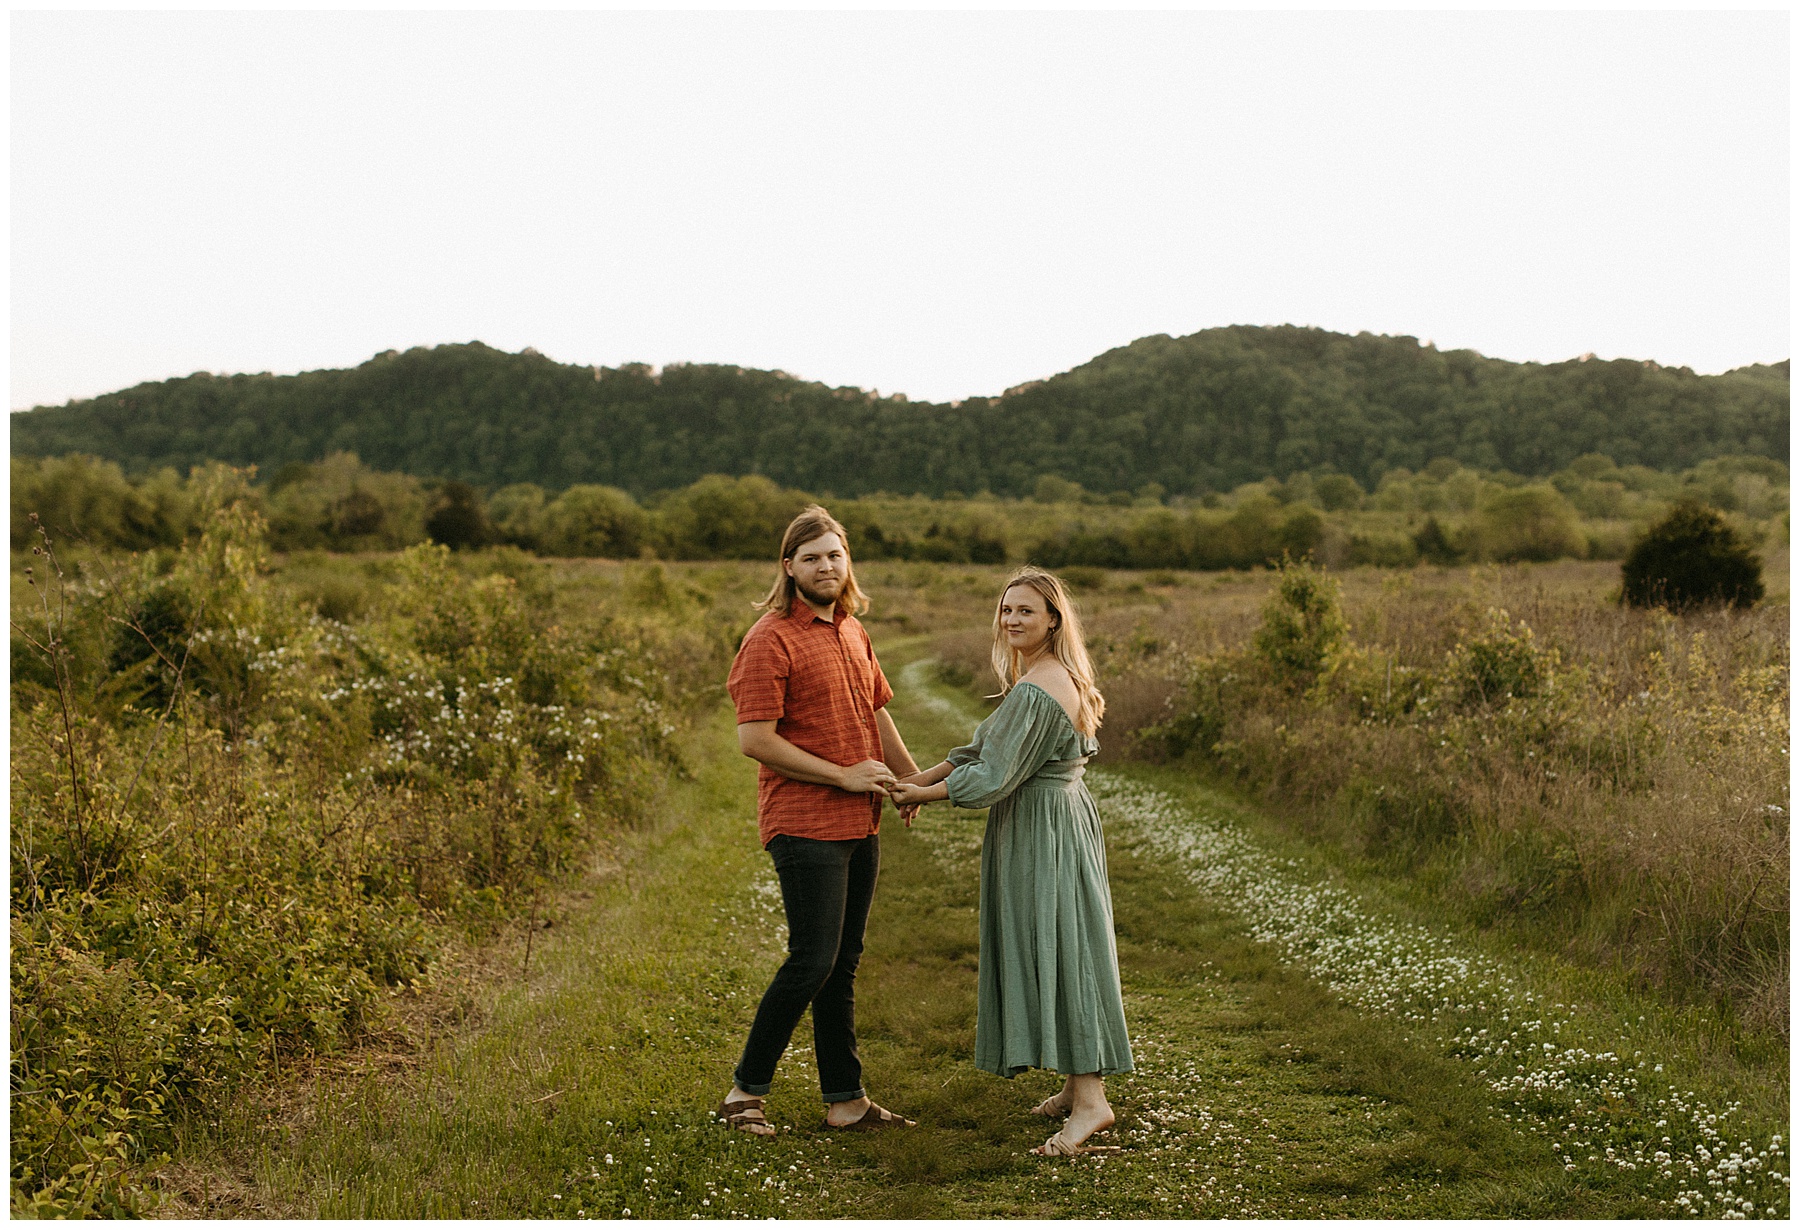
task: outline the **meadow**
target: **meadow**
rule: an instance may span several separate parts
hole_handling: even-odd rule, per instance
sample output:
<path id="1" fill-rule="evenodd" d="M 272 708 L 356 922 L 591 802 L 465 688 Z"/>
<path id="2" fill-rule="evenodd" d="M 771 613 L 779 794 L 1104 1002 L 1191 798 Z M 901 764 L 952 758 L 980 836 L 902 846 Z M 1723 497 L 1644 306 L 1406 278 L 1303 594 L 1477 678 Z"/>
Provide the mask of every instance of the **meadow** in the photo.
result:
<path id="1" fill-rule="evenodd" d="M 1610 603 L 1618 567 L 1604 562 L 1207 573 L 1071 566 L 1112 706 L 1094 782 L 1107 824 L 1138 1073 L 1119 1082 L 1119 1158 L 1044 1166 L 1024 1156 L 1043 1079 L 997 1082 L 971 1072 L 975 817 L 930 811 L 912 831 L 888 821 L 883 894 L 866 964 L 866 1058 L 876 1082 L 931 1129 L 903 1139 L 842 1140 L 818 1131 L 799 1045 L 770 1106 L 784 1132 L 764 1149 L 706 1121 L 779 945 L 778 904 L 749 820 L 751 769 L 732 749 L 721 678 L 768 564 L 538 560 L 516 550 L 271 555 L 255 517 L 229 504 L 182 550 L 14 557 L 13 1211 L 315 1215 L 1457 1215 L 1786 1214 L 1787 556 L 1769 548 L 1766 602 L 1744 613 L 1644 614 Z M 985 626 L 1003 565 L 869 561 L 870 624 L 921 762 L 959 740 L 984 706 Z"/>

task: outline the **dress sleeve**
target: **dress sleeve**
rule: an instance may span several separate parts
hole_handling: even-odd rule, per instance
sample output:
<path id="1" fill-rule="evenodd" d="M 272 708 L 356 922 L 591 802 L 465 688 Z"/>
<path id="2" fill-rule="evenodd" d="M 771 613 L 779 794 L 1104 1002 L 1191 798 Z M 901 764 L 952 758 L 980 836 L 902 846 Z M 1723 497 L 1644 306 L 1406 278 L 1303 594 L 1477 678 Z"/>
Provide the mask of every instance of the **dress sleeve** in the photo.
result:
<path id="1" fill-rule="evenodd" d="M 953 770 L 945 781 L 951 803 L 965 809 L 987 808 L 1010 794 L 1053 758 L 1063 737 L 1062 726 L 1040 707 L 1055 701 L 1039 696 L 1036 689 L 1016 688 L 989 719 L 979 744 L 973 746 L 977 755 Z"/>
<path id="2" fill-rule="evenodd" d="M 953 749 L 946 754 L 945 759 L 955 769 L 980 760 L 985 740 L 984 722 L 976 727 L 970 743 Z"/>

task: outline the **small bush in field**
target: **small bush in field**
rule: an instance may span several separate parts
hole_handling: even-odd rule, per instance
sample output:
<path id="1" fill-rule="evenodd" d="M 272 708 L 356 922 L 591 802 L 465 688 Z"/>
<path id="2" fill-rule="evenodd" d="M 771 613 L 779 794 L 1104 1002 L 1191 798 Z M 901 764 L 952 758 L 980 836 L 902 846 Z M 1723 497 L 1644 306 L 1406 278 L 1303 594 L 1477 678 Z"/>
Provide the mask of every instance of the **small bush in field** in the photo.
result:
<path id="1" fill-rule="evenodd" d="M 1213 755 L 1242 701 L 1240 695 L 1247 682 L 1231 658 L 1199 658 L 1193 661 L 1184 699 L 1169 718 L 1131 733 L 1133 746 L 1154 761 L 1178 760 L 1190 755 Z"/>
<path id="2" fill-rule="evenodd" d="M 425 522 L 425 529 L 431 540 L 457 550 L 475 549 L 490 544 L 495 538 L 495 532 L 478 492 L 467 483 L 452 480 L 443 485 Z"/>
<path id="3" fill-rule="evenodd" d="M 1340 606 L 1340 590 L 1336 582 L 1308 563 L 1284 560 L 1278 570 L 1276 587 L 1263 607 L 1263 622 L 1254 639 L 1254 649 L 1280 680 L 1297 683 L 1309 682 L 1320 670 L 1330 653 L 1341 644 L 1347 632 Z"/>
<path id="4" fill-rule="evenodd" d="M 1432 564 L 1447 565 L 1459 562 L 1462 554 L 1452 543 L 1435 516 L 1429 516 L 1412 538 L 1419 557 Z"/>
<path id="5" fill-rule="evenodd" d="M 1536 485 L 1497 491 L 1483 500 L 1472 525 L 1474 545 L 1482 558 L 1504 562 L 1550 560 L 1581 556 L 1586 544 L 1578 529 L 1578 513 L 1565 497 L 1553 487 Z"/>
<path id="6" fill-rule="evenodd" d="M 1427 704 L 1440 682 L 1437 674 L 1396 661 L 1393 653 L 1345 640 L 1329 655 L 1307 697 L 1315 704 L 1347 703 L 1364 720 L 1395 722 Z"/>
<path id="7" fill-rule="evenodd" d="M 1328 474 L 1318 479 L 1315 484 L 1316 493 L 1323 508 L 1330 512 L 1361 507 L 1366 494 L 1353 477 L 1341 474 Z"/>
<path id="8" fill-rule="evenodd" d="M 1489 610 L 1483 632 L 1462 642 L 1452 652 L 1448 680 L 1456 700 L 1465 705 L 1502 705 L 1511 699 L 1528 699 L 1539 694 L 1550 679 L 1555 657 L 1536 645 L 1532 629 L 1522 624 L 1514 625 L 1505 610 Z"/>
<path id="9" fill-rule="evenodd" d="M 1741 608 L 1751 606 L 1764 595 L 1760 561 L 1718 512 L 1695 503 L 1684 503 L 1677 506 L 1630 549 L 1622 566 L 1622 600 L 1631 607 L 1663 606 L 1679 611 L 1702 605 L 1723 604 Z"/>
<path id="10" fill-rule="evenodd" d="M 1101 590 L 1107 585 L 1108 575 L 1105 569 L 1083 565 L 1072 565 L 1062 569 L 1060 573 L 1061 578 L 1072 590 L 1091 592 Z"/>
<path id="11" fill-rule="evenodd" d="M 648 518 L 627 493 L 614 487 L 595 485 L 572 486 L 543 508 L 538 535 L 542 547 L 551 554 L 569 556 L 636 558 L 645 540 Z"/>

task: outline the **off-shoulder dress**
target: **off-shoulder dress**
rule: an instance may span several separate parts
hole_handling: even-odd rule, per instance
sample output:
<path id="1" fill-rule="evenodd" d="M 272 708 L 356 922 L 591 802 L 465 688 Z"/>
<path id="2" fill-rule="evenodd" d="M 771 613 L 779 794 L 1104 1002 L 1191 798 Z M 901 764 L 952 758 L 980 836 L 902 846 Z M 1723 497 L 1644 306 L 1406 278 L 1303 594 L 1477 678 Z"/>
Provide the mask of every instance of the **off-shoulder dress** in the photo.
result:
<path id="1" fill-rule="evenodd" d="M 1063 706 L 1036 684 L 1015 684 L 997 709 L 976 728 L 971 743 L 949 752 L 948 798 L 958 807 L 989 810 L 982 854 L 976 1067 L 1009 1078 L 1033 1067 L 1074 1074 L 1129 1072 L 1134 1068 L 1123 1008 L 1102 830 L 1096 807 L 1082 781 L 1085 763 L 1099 748 L 1093 737 L 1080 735 Z"/>

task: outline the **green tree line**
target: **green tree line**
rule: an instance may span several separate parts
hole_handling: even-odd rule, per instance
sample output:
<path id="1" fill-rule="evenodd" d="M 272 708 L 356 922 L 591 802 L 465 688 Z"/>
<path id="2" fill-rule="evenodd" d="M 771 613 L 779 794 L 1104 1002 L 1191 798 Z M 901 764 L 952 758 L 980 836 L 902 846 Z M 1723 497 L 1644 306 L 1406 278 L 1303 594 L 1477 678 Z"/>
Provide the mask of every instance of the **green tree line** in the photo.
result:
<path id="1" fill-rule="evenodd" d="M 1677 501 L 1707 506 L 1736 518 L 1752 542 L 1785 535 L 1789 473 L 1780 462 L 1755 456 L 1714 458 L 1678 475 L 1619 464 L 1595 453 L 1541 480 L 1470 469 L 1444 457 L 1417 471 L 1390 469 L 1373 492 L 1337 471 L 1303 472 L 1201 497 L 1097 496 L 1069 480 L 1043 477 L 1028 499 L 877 496 L 827 501 L 849 529 L 856 558 L 978 563 L 1030 561 L 1053 567 L 1216 569 L 1259 567 L 1279 558 L 1310 556 L 1337 566 L 1623 557 L 1632 542 Z M 252 472 L 209 462 L 183 478 L 167 468 L 133 478 L 113 462 L 80 455 L 11 459 L 13 549 L 32 546 L 40 524 L 59 540 L 126 550 L 175 547 L 197 534 L 203 511 L 227 497 L 248 502 L 266 521 L 275 550 L 392 551 L 430 540 L 458 549 L 508 545 L 546 556 L 687 559 L 767 559 L 792 515 L 818 496 L 759 476 L 707 475 L 684 487 L 639 500 L 619 487 L 580 483 L 554 493 L 532 483 L 513 483 L 484 492 L 459 480 L 430 480 L 369 468 L 351 453 L 334 453 L 318 463 L 291 463 L 259 485 Z"/>
<path id="2" fill-rule="evenodd" d="M 1788 446 L 1788 362 L 1708 376 L 1634 360 L 1509 363 L 1466 350 L 1440 351 L 1411 337 L 1339 334 L 1311 328 L 1231 326 L 1177 338 L 1159 334 L 1107 352 L 1068 372 L 994 396 L 941 405 L 809 382 L 784 373 L 705 364 L 607 368 L 560 364 L 530 350 L 511 355 L 476 342 L 384 353 L 355 368 L 285 376 L 196 374 L 12 416 L 13 456 L 83 453 L 111 460 L 133 475 L 223 461 L 271 473 L 349 451 L 377 469 L 454 479 L 488 490 L 528 482 L 554 492 L 581 485 L 621 488 L 640 500 L 713 474 L 766 476 L 779 486 L 851 497 L 883 493 L 1030 495 L 1045 475 L 1100 493 L 1202 495 L 1277 476 L 1338 473 L 1371 491 L 1394 469 L 1418 470 L 1440 457 L 1473 469 L 1547 478 L 1585 454 L 1604 454 L 1623 466 L 1676 472 L 1727 454 L 1786 458 Z"/>

